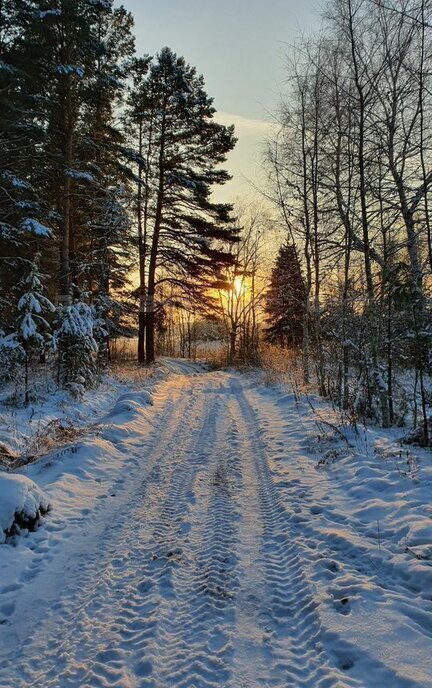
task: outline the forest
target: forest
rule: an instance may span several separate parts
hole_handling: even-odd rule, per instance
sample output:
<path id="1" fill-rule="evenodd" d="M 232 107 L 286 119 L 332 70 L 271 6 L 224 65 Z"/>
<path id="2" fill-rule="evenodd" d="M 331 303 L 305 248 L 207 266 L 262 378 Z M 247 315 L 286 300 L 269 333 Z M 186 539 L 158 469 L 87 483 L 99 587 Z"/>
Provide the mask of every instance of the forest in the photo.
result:
<path id="1" fill-rule="evenodd" d="M 432 630 L 432 354 L 432 0 L 328 0 L 313 10 L 313 0 L 124 1 L 104 0 L 0 0 L 0 688 L 432 688 L 430 645 Z M 304 33 L 294 28 L 296 12 L 303 18 Z"/>
<path id="2" fill-rule="evenodd" d="M 289 67 L 290 95 L 281 106 L 279 133 L 270 144 L 268 156 L 273 184 L 272 197 L 279 209 L 302 270 L 300 307 L 303 317 L 302 349 L 305 381 L 313 374 L 322 395 L 335 399 L 340 406 L 370 418 L 385 426 L 404 425 L 412 409 L 417 439 L 428 445 L 430 433 L 428 416 L 430 364 L 431 225 L 429 208 L 432 179 L 431 157 L 430 6 L 426 3 L 345 2 L 331 2 L 324 12 L 321 37 L 300 44 Z"/>
<path id="3" fill-rule="evenodd" d="M 226 182 L 229 174 L 220 167 L 235 144 L 233 128 L 216 124 L 212 100 L 206 93 L 203 78 L 181 57 L 164 47 L 156 57 L 135 55 L 132 14 L 106 0 L 74 2 L 2 2 L 0 7 L 1 95 L 0 109 L 1 165 L 1 259 L 0 286 L 2 373 L 8 377 L 17 365 L 26 368 L 25 394 L 28 398 L 29 372 L 35 361 L 57 358 L 57 381 L 73 390 L 96 383 L 98 368 L 110 355 L 110 341 L 119 336 L 139 336 L 138 361 L 151 363 L 155 360 L 155 333 L 169 301 L 204 304 L 207 290 L 232 260 L 227 247 L 237 240 L 238 231 L 229 205 L 215 202 L 211 197 L 212 186 Z"/>
<path id="4" fill-rule="evenodd" d="M 332 0 L 324 10 L 319 36 L 298 41 L 286 67 L 287 85 L 263 159 L 269 182 L 257 192 L 258 204 L 243 208 L 214 200 L 213 189 L 231 178 L 223 165 L 236 143 L 234 128 L 219 124 L 203 78 L 184 59 L 165 47 L 155 56 L 136 56 L 132 13 L 107 1 L 43 2 L 11 1 L 1 2 L 0 41 L 1 60 L 0 117 L 1 158 L 0 217 L 0 373 L 3 380 L 22 378 L 22 395 L 28 403 L 41 365 L 49 368 L 53 382 L 77 393 L 94 384 L 120 342 L 128 338 L 140 364 L 153 363 L 157 352 L 196 356 L 196 338 L 226 341 L 228 362 L 260 364 L 268 344 L 287 350 L 302 368 L 302 380 L 355 416 L 371 419 L 386 427 L 413 422 L 420 442 L 429 444 L 430 294 L 432 260 L 429 191 L 432 184 L 429 5 L 422 3 Z M 269 259 L 270 255 L 282 244 L 272 269 Z"/>

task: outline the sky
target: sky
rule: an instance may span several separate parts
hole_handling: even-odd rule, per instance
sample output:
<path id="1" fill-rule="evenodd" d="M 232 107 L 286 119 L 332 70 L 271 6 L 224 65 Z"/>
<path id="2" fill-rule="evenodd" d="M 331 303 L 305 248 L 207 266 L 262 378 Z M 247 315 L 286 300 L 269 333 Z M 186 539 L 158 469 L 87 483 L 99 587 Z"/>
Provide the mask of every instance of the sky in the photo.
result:
<path id="1" fill-rule="evenodd" d="M 208 94 L 214 97 L 218 120 L 225 124 L 235 124 L 239 142 L 229 157 L 227 167 L 235 178 L 217 195 L 221 200 L 247 199 L 255 195 L 253 186 L 263 184 L 262 158 L 265 140 L 271 133 L 271 120 L 284 88 L 286 54 L 301 31 L 309 33 L 317 26 L 319 17 L 319 0 L 123 0 L 123 4 L 134 14 L 138 53 L 156 54 L 165 44 L 182 55 L 204 75 Z"/>

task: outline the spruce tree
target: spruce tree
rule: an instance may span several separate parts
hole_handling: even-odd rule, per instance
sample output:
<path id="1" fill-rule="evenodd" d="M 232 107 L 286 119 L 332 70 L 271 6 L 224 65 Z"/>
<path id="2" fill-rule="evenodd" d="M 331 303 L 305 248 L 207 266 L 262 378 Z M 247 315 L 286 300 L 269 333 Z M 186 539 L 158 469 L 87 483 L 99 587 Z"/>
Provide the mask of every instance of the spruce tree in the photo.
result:
<path id="1" fill-rule="evenodd" d="M 40 271 L 40 255 L 37 254 L 31 264 L 29 272 L 24 281 L 23 290 L 17 306 L 19 314 L 17 322 L 17 331 L 18 339 L 25 353 L 25 402 L 29 403 L 29 362 L 32 351 L 43 355 L 52 340 L 50 323 L 47 318 L 55 311 L 55 307 L 49 299 L 44 295 L 44 281 L 46 277 Z"/>
<path id="2" fill-rule="evenodd" d="M 304 319 L 305 315 L 305 288 L 297 252 L 293 245 L 287 244 L 280 248 L 272 271 L 269 289 L 267 293 L 265 306 L 267 327 L 265 334 L 267 341 L 283 347 L 297 347 L 302 345 Z"/>
<path id="3" fill-rule="evenodd" d="M 59 367 L 59 383 L 74 395 L 79 397 L 85 389 L 96 384 L 98 377 L 97 355 L 99 350 L 96 338 L 96 330 L 99 324 L 95 310 L 88 304 L 82 301 L 62 308 L 59 314 L 55 336 L 60 354 Z"/>

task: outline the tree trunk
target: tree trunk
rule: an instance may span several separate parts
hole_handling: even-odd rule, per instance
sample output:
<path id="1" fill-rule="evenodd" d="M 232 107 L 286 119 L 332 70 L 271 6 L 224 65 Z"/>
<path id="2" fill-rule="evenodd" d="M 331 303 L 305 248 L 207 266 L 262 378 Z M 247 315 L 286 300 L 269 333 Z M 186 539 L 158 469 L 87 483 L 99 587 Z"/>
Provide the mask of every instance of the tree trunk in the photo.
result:
<path id="1" fill-rule="evenodd" d="M 70 258 L 71 232 L 71 211 L 72 205 L 71 200 L 72 180 L 68 171 L 73 168 L 73 151 L 74 127 L 75 119 L 73 110 L 72 81 L 72 76 L 68 75 L 64 77 L 64 85 L 62 122 L 64 141 L 64 164 L 65 168 L 63 194 L 62 201 L 62 217 L 60 252 L 59 299 L 59 304 L 67 306 L 71 304 L 71 281 Z"/>
<path id="2" fill-rule="evenodd" d="M 138 187 L 137 209 L 138 229 L 139 274 L 139 311 L 138 334 L 138 362 L 142 364 L 145 363 L 145 340 L 146 318 L 146 295 L 145 272 L 146 248 L 146 221 L 143 228 L 143 191 L 142 187 L 143 183 L 142 177 L 143 167 L 140 159 L 138 175 L 139 176 Z M 143 152 L 143 126 L 140 122 L 139 133 L 139 154 L 141 159 Z M 145 191 L 146 197 L 149 191 L 146 187 Z"/>
<path id="3" fill-rule="evenodd" d="M 29 360 L 28 343 L 26 342 L 24 343 L 25 357 L 25 404 L 28 405 L 29 403 L 29 390 L 28 386 L 29 380 Z"/>
<path id="4" fill-rule="evenodd" d="M 229 362 L 230 364 L 234 363 L 237 353 L 237 332 L 236 328 L 233 328 L 230 333 L 229 350 Z"/>
<path id="5" fill-rule="evenodd" d="M 146 360 L 148 365 L 154 363 L 155 359 L 155 294 L 156 272 L 159 247 L 159 239 L 163 213 L 164 201 L 164 172 L 165 136 L 165 114 L 162 120 L 158 167 L 159 181 L 158 185 L 156 211 L 150 255 L 148 275 L 148 279 L 146 305 Z"/>
<path id="6" fill-rule="evenodd" d="M 70 226 L 71 204 L 71 179 L 66 176 L 64 181 L 63 202 L 63 219 L 61 231 L 60 265 L 59 288 L 60 293 L 59 298 L 59 303 L 66 306 L 71 304 L 71 285 L 70 262 Z M 72 149 L 71 139 L 68 145 L 68 159 Z"/>

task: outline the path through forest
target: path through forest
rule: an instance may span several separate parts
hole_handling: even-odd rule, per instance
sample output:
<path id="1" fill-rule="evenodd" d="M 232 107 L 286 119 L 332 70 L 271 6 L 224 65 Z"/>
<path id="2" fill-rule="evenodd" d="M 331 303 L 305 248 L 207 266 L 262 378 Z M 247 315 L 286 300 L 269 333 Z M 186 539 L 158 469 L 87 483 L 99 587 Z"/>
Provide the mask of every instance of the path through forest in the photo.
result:
<path id="1" fill-rule="evenodd" d="M 344 489 L 330 484 L 304 449 L 310 428 L 299 415 L 294 398 L 282 406 L 269 390 L 234 372 L 176 374 L 158 386 L 141 435 L 135 434 L 136 422 L 128 431 L 127 469 L 118 474 L 95 508 L 74 516 L 73 529 L 50 521 L 34 536 L 33 557 L 14 585 L 0 587 L 0 687 L 5 688 L 41 687 L 74 688 L 116 687 L 189 688 L 271 688 L 398 687 L 432 686 L 432 669 L 416 661 L 416 653 L 426 658 L 432 627 L 416 612 L 418 601 L 404 582 L 385 570 L 379 576 L 368 556 L 368 541 L 353 530 L 350 547 L 341 547 L 342 537 L 324 537 L 316 522 L 331 519 L 335 532 L 353 529 L 347 514 L 332 511 L 331 489 Z M 62 546 L 49 547 L 49 538 L 55 535 Z M 411 657 L 402 651 L 409 643 Z"/>

